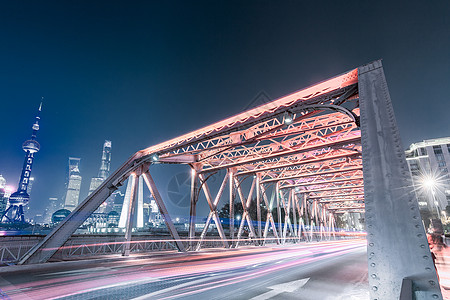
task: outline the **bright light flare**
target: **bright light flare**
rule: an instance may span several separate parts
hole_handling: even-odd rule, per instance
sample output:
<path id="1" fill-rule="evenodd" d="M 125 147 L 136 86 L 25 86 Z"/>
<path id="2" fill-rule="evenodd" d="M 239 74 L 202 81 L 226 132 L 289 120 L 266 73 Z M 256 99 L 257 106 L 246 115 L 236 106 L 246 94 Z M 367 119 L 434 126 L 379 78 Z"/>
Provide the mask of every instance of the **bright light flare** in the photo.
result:
<path id="1" fill-rule="evenodd" d="M 428 177 L 424 178 L 424 179 L 422 183 L 424 186 L 425 187 L 429 189 L 434 189 L 437 185 L 437 180 L 435 178 L 431 177 Z"/>

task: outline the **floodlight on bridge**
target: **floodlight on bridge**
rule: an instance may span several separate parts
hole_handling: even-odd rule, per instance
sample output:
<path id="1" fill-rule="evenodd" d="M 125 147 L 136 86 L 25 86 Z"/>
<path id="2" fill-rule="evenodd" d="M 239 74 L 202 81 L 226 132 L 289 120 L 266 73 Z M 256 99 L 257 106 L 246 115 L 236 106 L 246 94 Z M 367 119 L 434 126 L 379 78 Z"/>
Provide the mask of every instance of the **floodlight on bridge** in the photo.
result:
<path id="1" fill-rule="evenodd" d="M 370 293 L 372 299 L 398 299 L 404 278 L 412 279 L 415 299 L 442 299 L 436 275 L 421 220 L 394 114 L 381 61 L 375 61 L 325 81 L 186 134 L 139 151 L 132 156 L 91 194 L 63 221 L 21 260 L 20 264 L 44 262 L 54 255 L 76 229 L 134 172 L 143 178 L 155 200 L 178 251 L 201 249 L 210 225 L 214 220 L 223 248 L 238 247 L 243 240 L 258 246 L 274 241 L 279 244 L 285 243 L 289 234 L 292 241 L 311 240 L 314 234 L 320 239 L 331 238 L 324 228 L 334 228 L 335 215 L 345 213 L 364 213 L 367 230 Z M 150 172 L 155 162 L 159 164 L 183 164 L 192 169 L 189 235 L 187 239 L 180 238 Z M 195 230 L 197 215 L 196 206 L 202 191 L 210 211 L 199 237 Z M 225 231 L 218 213 L 219 204 L 225 197 L 229 206 L 229 229 Z M 219 190 L 211 191 L 208 180 L 214 174 L 224 174 Z M 238 202 L 241 209 L 238 229 L 234 227 L 236 217 L 234 207 Z M 252 219 L 251 208 L 257 206 L 256 222 Z M 130 212 L 134 210 L 135 201 L 130 200 Z M 131 238 L 131 227 L 127 227 L 127 238 Z M 261 205 L 266 208 L 266 215 L 261 212 Z M 313 233 L 314 226 L 320 229 Z"/>

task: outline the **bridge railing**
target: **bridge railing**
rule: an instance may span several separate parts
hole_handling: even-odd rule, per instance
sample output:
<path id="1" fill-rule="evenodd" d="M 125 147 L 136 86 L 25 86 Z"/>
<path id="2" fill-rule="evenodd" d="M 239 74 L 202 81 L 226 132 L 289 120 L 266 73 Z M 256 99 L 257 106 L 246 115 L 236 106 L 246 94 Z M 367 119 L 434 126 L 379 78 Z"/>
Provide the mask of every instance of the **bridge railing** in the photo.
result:
<path id="1" fill-rule="evenodd" d="M 162 251 L 178 251 L 175 242 L 168 236 L 147 236 L 149 235 L 134 236 L 131 242 L 126 242 L 123 236 L 107 235 L 74 235 L 64 244 L 52 258 L 52 261 L 71 260 L 81 259 L 87 257 L 111 255 L 115 254 L 120 255 L 123 251 L 125 244 L 130 243 L 130 252 L 135 253 L 148 253 Z M 41 241 L 45 237 L 42 235 L 30 235 L 28 236 L 4 236 L 0 241 L 0 265 L 7 265 L 14 264 L 22 258 L 30 249 Z M 202 249 L 215 248 L 223 248 L 222 242 L 219 237 L 209 236 L 202 239 L 201 246 Z M 300 238 L 287 238 L 285 243 L 306 242 L 314 242 L 324 240 L 319 237 L 304 236 Z M 262 245 L 262 241 L 246 238 L 239 239 L 239 246 Z M 273 237 L 265 240 L 264 245 L 272 245 L 277 243 L 277 239 Z M 346 239 L 353 238 L 353 235 L 337 235 L 331 240 L 338 239 Z M 186 237 L 181 240 L 186 249 L 189 249 L 189 241 Z M 234 239 L 232 245 L 236 246 L 237 239 Z M 198 240 L 194 240 L 194 244 L 198 244 Z"/>

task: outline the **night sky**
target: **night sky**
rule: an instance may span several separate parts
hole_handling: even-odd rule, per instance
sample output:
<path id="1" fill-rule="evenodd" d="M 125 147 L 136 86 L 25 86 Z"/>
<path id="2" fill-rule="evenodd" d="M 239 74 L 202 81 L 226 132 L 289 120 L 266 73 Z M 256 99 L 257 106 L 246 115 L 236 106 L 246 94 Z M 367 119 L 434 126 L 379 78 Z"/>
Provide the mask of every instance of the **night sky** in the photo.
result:
<path id="1" fill-rule="evenodd" d="M 31 134 L 31 128 L 41 97 L 45 97 L 38 140 L 42 150 L 37 153 L 32 175 L 36 178 L 31 197 L 31 215 L 42 211 L 49 197 L 62 197 L 68 156 L 80 157 L 83 180 L 81 197 L 85 198 L 91 177 L 97 175 L 104 139 L 112 140 L 112 170 L 116 168 L 136 151 L 217 121 L 241 111 L 262 91 L 274 99 L 382 57 L 403 144 L 405 148 L 411 143 L 427 139 L 450 136 L 450 98 L 448 94 L 450 78 L 450 1 L 306 1 L 0 1 L 0 133 L 0 173 L 8 180 L 7 184 L 17 187 L 24 156 L 21 145 Z M 172 173 L 157 167 L 153 175 L 163 194 Z"/>

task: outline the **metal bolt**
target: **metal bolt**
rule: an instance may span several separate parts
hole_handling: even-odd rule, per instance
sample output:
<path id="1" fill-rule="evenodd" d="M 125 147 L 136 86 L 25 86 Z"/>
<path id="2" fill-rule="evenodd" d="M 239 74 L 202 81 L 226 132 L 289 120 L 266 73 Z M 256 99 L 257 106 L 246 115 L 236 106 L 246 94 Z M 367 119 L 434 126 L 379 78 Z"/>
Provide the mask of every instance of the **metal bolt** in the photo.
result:
<path id="1" fill-rule="evenodd" d="M 421 244 L 420 246 L 421 248 L 425 248 L 425 245 Z"/>
<path id="2" fill-rule="evenodd" d="M 434 286 L 435 284 L 436 283 L 432 280 L 429 281 L 430 285 Z"/>
<path id="3" fill-rule="evenodd" d="M 439 297 L 437 294 L 433 294 L 432 296 L 434 299 L 438 299 Z"/>
<path id="4" fill-rule="evenodd" d="M 369 243 L 369 246 L 374 246 L 374 243 Z"/>
<path id="5" fill-rule="evenodd" d="M 376 264 L 375 263 L 371 263 L 371 266 L 374 267 L 375 267 Z"/>
<path id="6" fill-rule="evenodd" d="M 428 256 L 426 255 L 423 256 L 424 259 L 428 259 Z"/>
<path id="7" fill-rule="evenodd" d="M 373 291 L 377 291 L 378 287 L 377 289 L 377 286 L 373 286 L 372 289 Z"/>
<path id="8" fill-rule="evenodd" d="M 376 278 L 376 274 L 372 274 L 371 277 L 375 279 Z"/>

